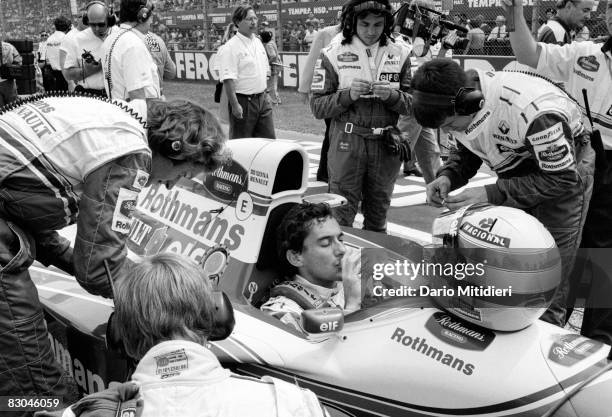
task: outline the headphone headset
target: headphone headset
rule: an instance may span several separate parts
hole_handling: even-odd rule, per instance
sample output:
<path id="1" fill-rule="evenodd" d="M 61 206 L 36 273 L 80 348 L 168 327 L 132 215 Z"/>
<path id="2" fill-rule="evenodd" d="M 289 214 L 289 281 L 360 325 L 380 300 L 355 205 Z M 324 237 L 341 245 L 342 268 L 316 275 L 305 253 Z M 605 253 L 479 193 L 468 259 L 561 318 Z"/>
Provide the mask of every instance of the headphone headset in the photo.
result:
<path id="1" fill-rule="evenodd" d="M 137 21 L 138 23 L 142 23 L 146 21 L 151 15 L 154 8 L 154 6 L 151 0 L 145 0 L 145 4 L 141 5 L 137 12 Z"/>
<path id="2" fill-rule="evenodd" d="M 116 17 L 112 9 L 112 5 L 109 9 L 103 1 L 95 0 L 90 2 L 85 6 L 85 10 L 82 16 L 82 21 L 83 25 L 88 26 L 89 22 L 87 13 L 89 8 L 95 4 L 99 5 L 104 6 L 107 11 L 106 22 L 109 27 L 116 25 Z"/>
<path id="3" fill-rule="evenodd" d="M 452 108 L 455 113 L 462 116 L 470 115 L 478 112 L 484 105 L 484 96 L 481 91 L 470 87 L 462 87 L 457 91 L 456 95 L 446 95 L 414 90 L 413 95 L 414 104 L 421 106 L 431 106 L 448 108 Z"/>
<path id="4" fill-rule="evenodd" d="M 172 141 L 170 140 L 163 140 L 159 145 L 159 153 L 163 156 L 176 160 L 177 156 L 181 155 L 182 149 L 183 147 L 181 141 L 177 140 Z"/>

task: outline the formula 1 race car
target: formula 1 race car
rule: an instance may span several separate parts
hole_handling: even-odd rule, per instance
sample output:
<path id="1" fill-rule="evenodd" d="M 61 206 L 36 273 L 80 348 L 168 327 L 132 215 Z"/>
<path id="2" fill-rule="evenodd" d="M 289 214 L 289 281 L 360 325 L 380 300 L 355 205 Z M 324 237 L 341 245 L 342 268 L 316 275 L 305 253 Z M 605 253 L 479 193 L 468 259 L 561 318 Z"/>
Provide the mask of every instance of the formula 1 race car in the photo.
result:
<path id="1" fill-rule="evenodd" d="M 424 308 L 410 297 L 391 297 L 346 315 L 342 324 L 310 326 L 311 333 L 301 332 L 259 310 L 273 284 L 280 281 L 274 234 L 287 210 L 302 201 L 308 185 L 308 157 L 303 148 L 293 142 L 248 139 L 229 141 L 234 160 L 203 178 L 184 179 L 170 190 L 156 183 L 141 192 L 129 237 L 129 250 L 133 256 L 145 256 L 170 250 L 197 260 L 216 286 L 228 296 L 234 308 L 235 328 L 228 338 L 209 344 L 224 365 L 241 374 L 254 376 L 271 375 L 313 390 L 333 416 L 546 416 L 603 417 L 612 415 L 612 376 L 609 346 L 539 321 L 521 330 L 501 332 L 479 326 L 439 308 Z M 111 382 L 129 379 L 132 363 L 108 348 L 105 341 L 107 321 L 113 309 L 113 301 L 87 294 L 73 278 L 56 269 L 37 266 L 30 268 L 45 310 L 56 359 L 71 373 L 84 394 L 106 389 Z M 345 243 L 353 247 L 382 249 L 389 259 L 421 260 L 424 246 L 398 237 L 345 228 Z M 309 197 L 313 200 L 329 198 L 324 195 Z"/>

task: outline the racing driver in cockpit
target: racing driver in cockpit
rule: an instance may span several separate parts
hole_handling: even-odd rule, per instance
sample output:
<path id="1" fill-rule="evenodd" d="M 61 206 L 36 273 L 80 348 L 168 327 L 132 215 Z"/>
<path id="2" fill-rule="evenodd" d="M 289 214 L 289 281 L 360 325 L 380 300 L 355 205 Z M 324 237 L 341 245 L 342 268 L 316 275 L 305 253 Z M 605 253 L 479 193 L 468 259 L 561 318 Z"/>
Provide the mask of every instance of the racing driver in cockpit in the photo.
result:
<path id="1" fill-rule="evenodd" d="M 301 314 L 303 310 L 330 307 L 340 307 L 346 312 L 358 310 L 361 306 L 361 290 L 360 251 L 345 246 L 343 242 L 343 233 L 337 221 L 333 218 L 329 206 L 323 203 L 316 204 L 304 203 L 294 207 L 286 214 L 278 230 L 278 249 L 279 259 L 284 270 L 291 279 L 273 287 L 270 294 L 271 298 L 260 308 L 288 325 L 293 325 L 297 330 L 302 330 L 300 322 Z"/>

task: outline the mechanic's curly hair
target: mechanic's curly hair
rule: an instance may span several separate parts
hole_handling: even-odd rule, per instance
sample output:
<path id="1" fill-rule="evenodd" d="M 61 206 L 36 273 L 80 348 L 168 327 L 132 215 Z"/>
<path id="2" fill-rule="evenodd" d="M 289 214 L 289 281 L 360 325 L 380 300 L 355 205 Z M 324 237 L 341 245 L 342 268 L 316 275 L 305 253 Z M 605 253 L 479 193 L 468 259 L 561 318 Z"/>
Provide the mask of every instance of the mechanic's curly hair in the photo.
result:
<path id="1" fill-rule="evenodd" d="M 153 152 L 175 160 L 186 160 L 201 164 L 208 171 L 212 171 L 228 160 L 231 155 L 225 145 L 227 140 L 219 122 L 213 114 L 198 104 L 185 100 L 164 101 L 160 100 L 150 100 L 148 104 L 148 112 L 147 121 L 149 145 Z M 179 145 L 177 150 L 172 147 L 176 141 Z"/>
<path id="2" fill-rule="evenodd" d="M 465 87 L 467 80 L 466 72 L 456 63 L 453 60 L 445 58 L 437 58 L 421 65 L 414 74 L 411 81 L 411 89 L 423 92 L 449 96 L 456 95 L 460 88 Z M 455 110 L 449 99 L 449 104 L 434 105 L 431 103 L 424 103 L 421 105 L 413 101 L 413 109 L 416 120 L 421 126 L 431 128 L 439 128 L 446 118 L 455 115 Z"/>
<path id="3" fill-rule="evenodd" d="M 314 204 L 310 203 L 302 203 L 290 209 L 282 220 L 277 232 L 277 251 L 281 268 L 289 277 L 297 273 L 297 268 L 289 263 L 286 256 L 288 249 L 297 252 L 302 252 L 304 242 L 315 222 L 320 223 L 333 216 L 329 204 L 323 203 Z"/>
<path id="4" fill-rule="evenodd" d="M 393 27 L 393 17 L 389 0 L 350 0 L 343 8 L 341 16 L 341 25 L 343 37 L 341 44 L 343 45 L 351 43 L 353 37 L 356 33 L 357 20 L 365 17 L 370 13 L 377 16 L 385 16 L 385 26 L 379 41 L 379 46 L 386 46 L 388 38 L 394 42 L 390 35 Z"/>
<path id="5" fill-rule="evenodd" d="M 201 268 L 189 259 L 177 254 L 166 252 L 145 259 L 131 268 L 127 277 L 116 283 L 114 299 L 118 337 L 123 341 L 127 354 L 138 361 L 154 346 L 164 341 L 179 339 L 187 340 L 203 345 L 207 342 L 214 323 L 214 306 L 211 283 Z"/>

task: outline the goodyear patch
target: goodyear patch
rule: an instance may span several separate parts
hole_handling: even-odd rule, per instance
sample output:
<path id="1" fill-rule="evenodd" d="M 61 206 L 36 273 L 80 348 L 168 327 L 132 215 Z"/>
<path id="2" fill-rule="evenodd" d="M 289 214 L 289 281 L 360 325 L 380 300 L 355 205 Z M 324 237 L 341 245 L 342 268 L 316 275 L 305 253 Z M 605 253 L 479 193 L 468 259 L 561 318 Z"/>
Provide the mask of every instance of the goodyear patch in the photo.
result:
<path id="1" fill-rule="evenodd" d="M 591 55 L 589 56 L 583 56 L 578 58 L 577 63 L 580 67 L 587 71 L 593 72 L 597 72 L 600 66 L 600 64 L 598 61 L 595 56 Z"/>
<path id="2" fill-rule="evenodd" d="M 337 55 L 337 60 L 340 62 L 357 62 L 359 59 L 358 55 L 355 54 L 350 52 L 344 52 L 344 53 Z"/>
<path id="3" fill-rule="evenodd" d="M 137 170 L 137 173 L 133 185 L 132 183 L 133 188 L 140 190 L 146 186 L 149 176 L 150 175 L 146 172 L 141 170 Z"/>
<path id="4" fill-rule="evenodd" d="M 138 192 L 130 190 L 126 188 L 120 188 L 115 208 L 113 214 L 111 230 L 125 234 L 129 233 L 132 223 L 132 216 L 137 203 Z"/>
<path id="5" fill-rule="evenodd" d="M 179 349 L 155 357 L 156 365 L 156 373 L 162 380 L 172 376 L 180 375 L 180 373 L 188 368 L 188 358 L 184 349 Z"/>
<path id="6" fill-rule="evenodd" d="M 534 145 L 534 149 L 540 168 L 545 171 L 557 171 L 565 169 L 569 167 L 573 164 L 574 160 L 573 156 L 566 141 L 562 137 L 550 143 L 539 145 Z"/>
<path id="7" fill-rule="evenodd" d="M 337 151 L 340 152 L 349 152 L 350 150 L 350 145 L 349 141 L 345 141 L 341 140 L 338 143 L 337 147 Z"/>
<path id="8" fill-rule="evenodd" d="M 325 81 L 325 71 L 321 69 L 315 69 L 311 85 L 311 90 L 314 91 L 320 91 L 324 89 Z"/>
<path id="9" fill-rule="evenodd" d="M 558 139 L 563 133 L 563 127 L 561 121 L 542 131 L 530 135 L 526 137 L 534 146 L 538 144 L 545 143 Z"/>
<path id="10" fill-rule="evenodd" d="M 384 72 L 386 73 L 381 73 L 379 77 L 379 81 L 386 81 L 398 83 L 400 82 L 400 74 L 398 73 Z"/>

